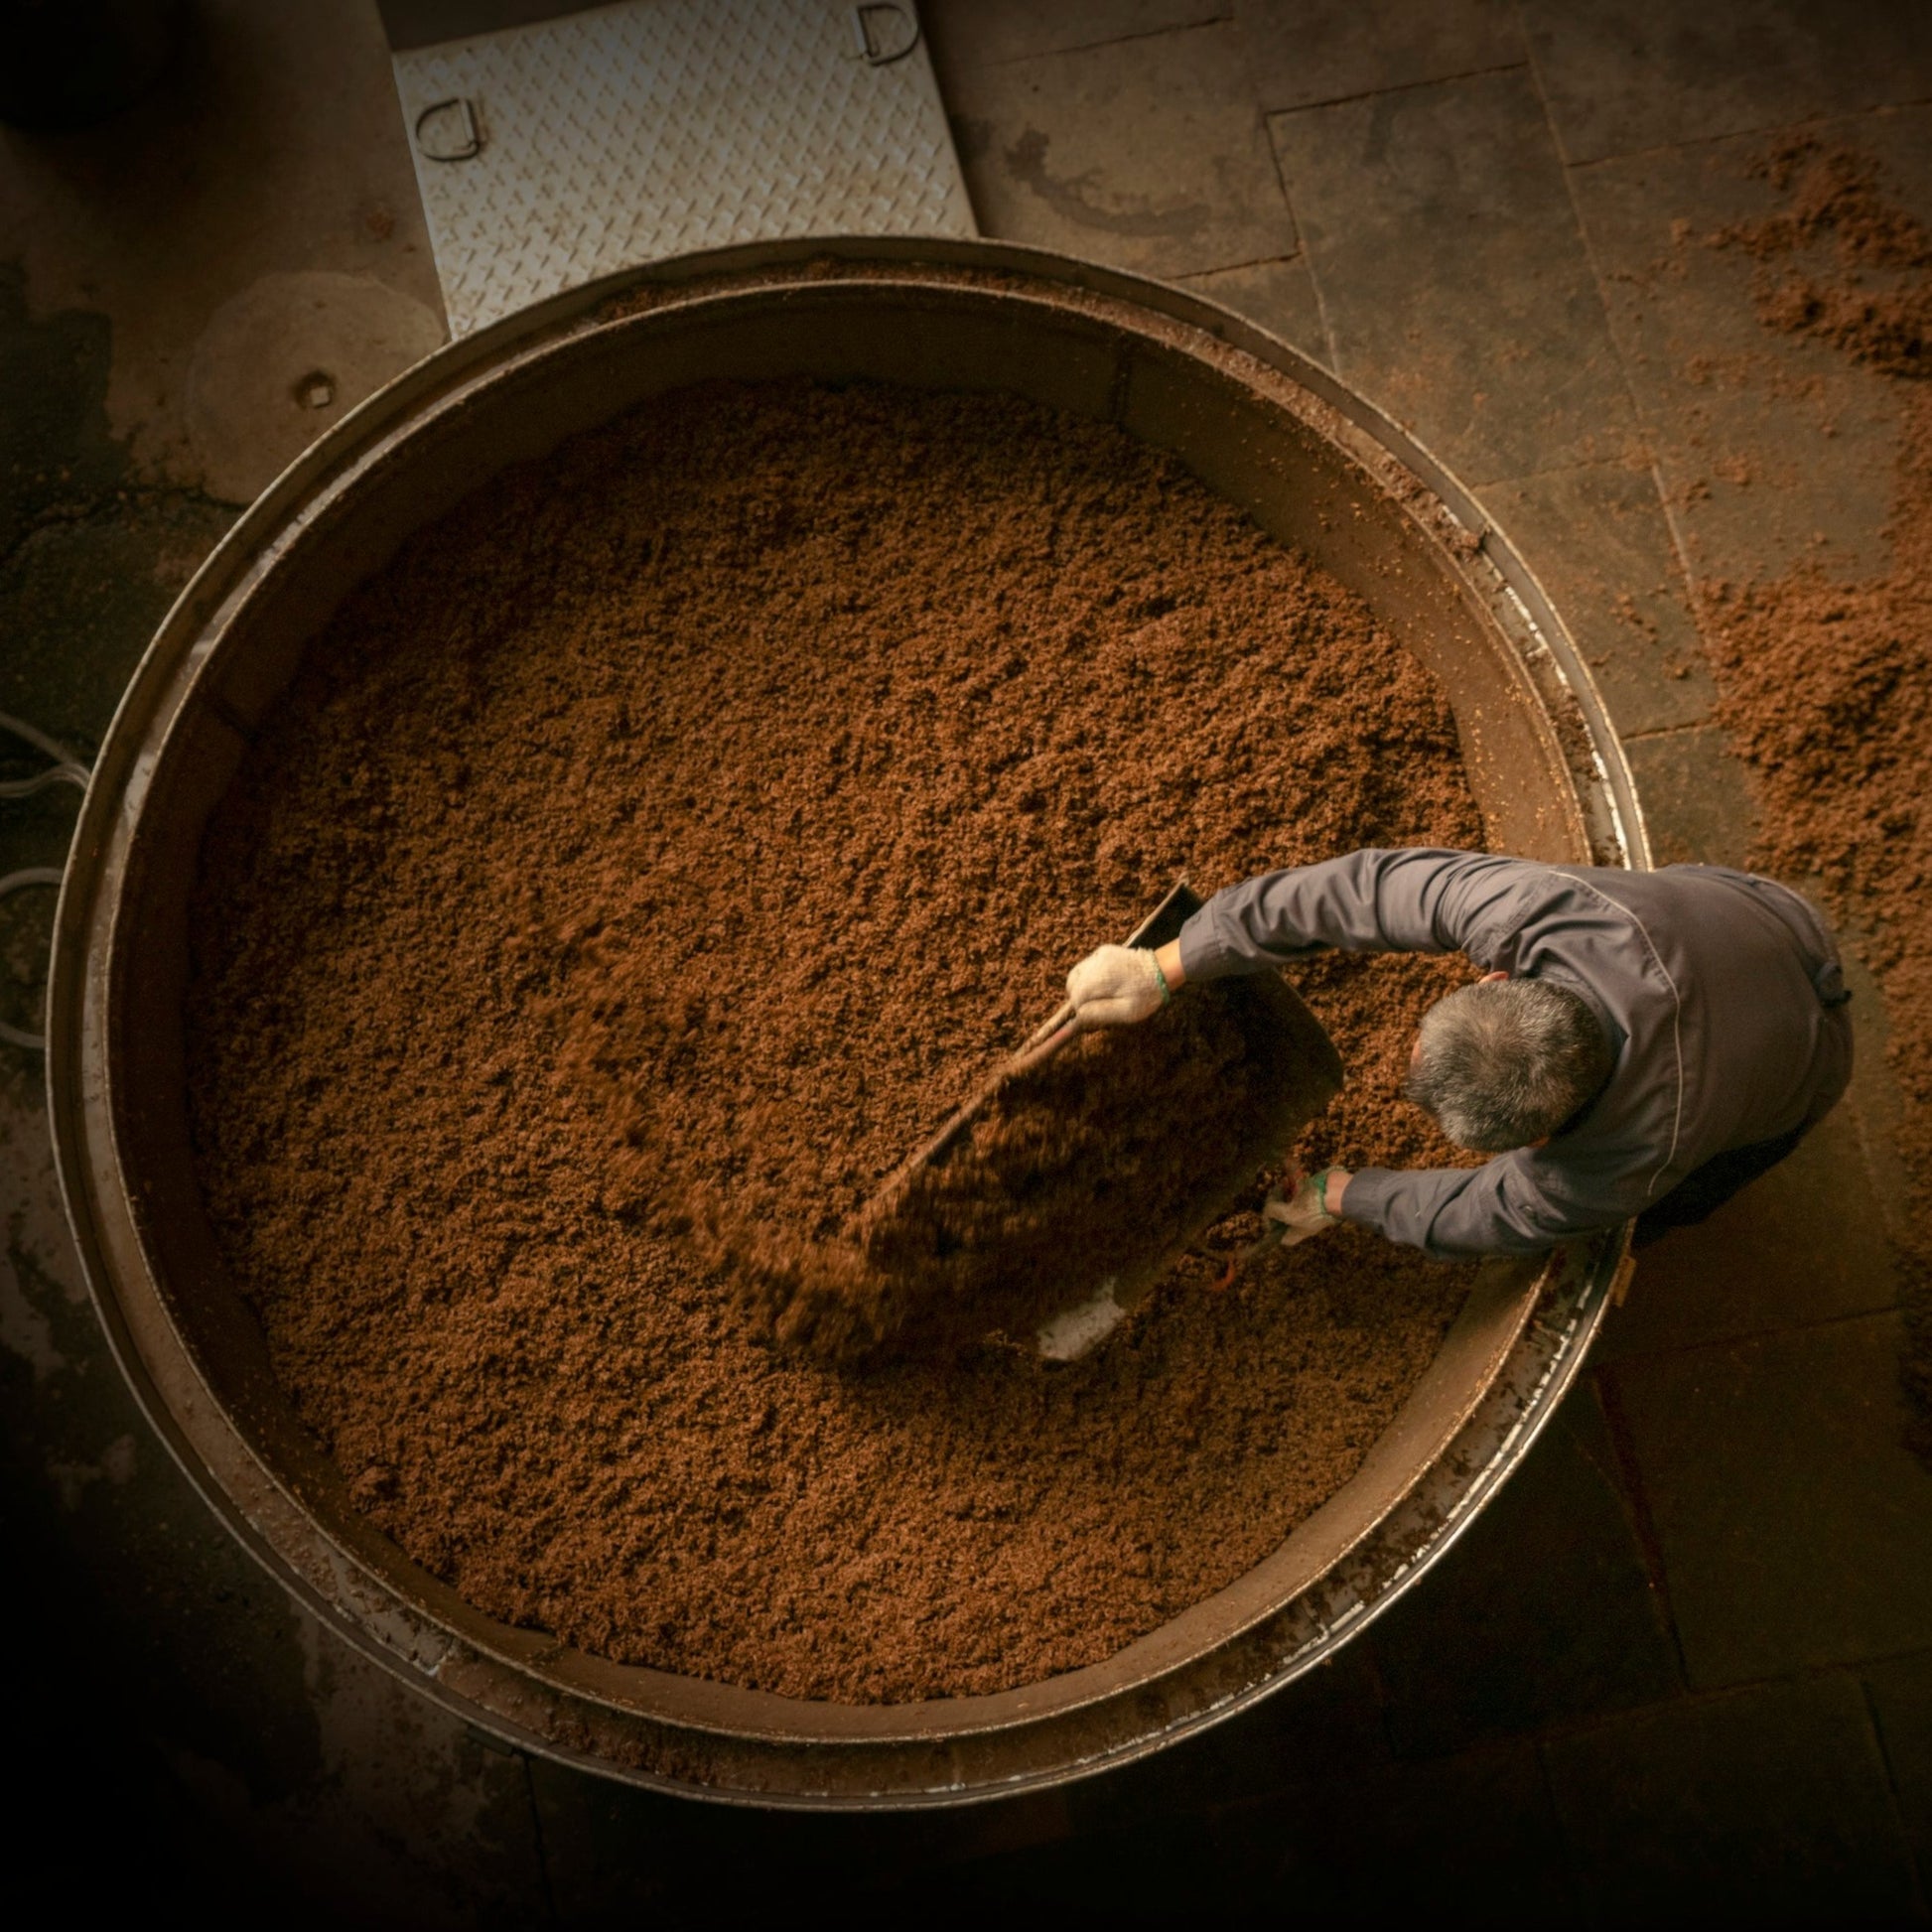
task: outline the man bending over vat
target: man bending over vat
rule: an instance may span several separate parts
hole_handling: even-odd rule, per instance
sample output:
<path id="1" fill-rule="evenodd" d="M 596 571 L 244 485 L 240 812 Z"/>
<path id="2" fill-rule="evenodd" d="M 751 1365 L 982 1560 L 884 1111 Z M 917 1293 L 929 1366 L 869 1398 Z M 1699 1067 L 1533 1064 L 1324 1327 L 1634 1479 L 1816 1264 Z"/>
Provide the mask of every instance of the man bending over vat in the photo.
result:
<path id="1" fill-rule="evenodd" d="M 1635 1217 L 1637 1247 L 1699 1220 L 1789 1154 L 1844 1093 L 1852 1067 L 1852 1033 L 1837 946 L 1820 913 L 1801 896 L 1758 876 L 1712 866 L 1672 866 L 1653 873 L 1544 864 L 1462 851 L 1367 850 L 1310 867 L 1267 874 L 1217 894 L 1158 952 L 1106 945 L 1073 967 L 1067 989 L 1083 1027 L 1143 1021 L 1186 982 L 1275 969 L 1321 950 L 1464 952 L 1486 972 L 1433 1006 L 1421 1022 L 1404 1090 L 1457 1146 L 1496 1157 L 1477 1169 L 1325 1171 L 1268 1205 L 1294 1243 L 1346 1219 L 1441 1257 L 1532 1252 Z"/>

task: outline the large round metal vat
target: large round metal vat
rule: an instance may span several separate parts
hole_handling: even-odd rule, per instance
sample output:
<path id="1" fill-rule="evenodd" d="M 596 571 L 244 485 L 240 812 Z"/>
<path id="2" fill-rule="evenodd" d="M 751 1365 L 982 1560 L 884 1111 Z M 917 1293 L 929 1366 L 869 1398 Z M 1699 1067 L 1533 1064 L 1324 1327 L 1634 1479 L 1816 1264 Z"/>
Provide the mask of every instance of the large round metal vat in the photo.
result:
<path id="1" fill-rule="evenodd" d="M 1537 586 L 1471 501 L 1422 451 L 1326 374 L 1222 310 L 1152 283 L 1030 251 L 980 244 L 856 242 L 772 246 L 671 262 L 559 298 L 438 352 L 345 421 L 258 500 L 185 593 L 138 669 L 96 767 L 62 898 L 49 1007 L 49 1075 L 60 1171 L 86 1273 L 120 1362 L 156 1428 L 234 1535 L 327 1623 L 437 1702 L 513 1742 L 637 1782 L 741 1802 L 828 1807 L 947 1804 L 1049 1783 L 1124 1761 L 1224 1716 L 1321 1660 L 1417 1579 L 1497 1488 L 1579 1368 L 1624 1251 L 1620 1234 L 1581 1244 L 1541 1265 L 1487 1267 L 1435 1362 L 1353 1479 L 1255 1570 L 1101 1664 L 994 1696 L 871 1708 L 808 1703 L 613 1664 L 477 1612 L 368 1524 L 270 1377 L 263 1340 L 217 1260 L 190 1163 L 183 1091 L 181 1003 L 188 958 L 187 901 L 201 838 L 254 728 L 345 594 L 482 480 L 656 393 L 705 378 L 805 374 L 950 388 L 998 387 L 1119 425 L 1165 450 L 1360 594 L 1449 690 L 1492 847 L 1555 860 L 1645 864 L 1630 781 L 1586 674 Z"/>

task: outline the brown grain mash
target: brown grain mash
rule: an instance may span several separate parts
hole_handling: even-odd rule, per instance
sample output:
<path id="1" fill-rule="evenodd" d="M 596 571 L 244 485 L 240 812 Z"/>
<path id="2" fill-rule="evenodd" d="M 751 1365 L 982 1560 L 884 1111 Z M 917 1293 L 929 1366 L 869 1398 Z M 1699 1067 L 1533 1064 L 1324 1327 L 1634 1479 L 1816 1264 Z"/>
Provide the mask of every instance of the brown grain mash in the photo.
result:
<path id="1" fill-rule="evenodd" d="M 1783 197 L 1776 212 L 1708 237 L 1756 259 L 1756 304 L 1767 327 L 1824 341 L 1891 379 L 1902 428 L 1892 517 L 1887 529 L 1893 567 L 1877 581 L 1842 582 L 1813 562 L 1772 583 L 1705 586 L 1699 617 L 1719 685 L 1721 719 L 1754 776 L 1760 815 L 1757 863 L 1822 893 L 1871 969 L 1885 998 L 1888 1057 L 1903 1101 L 1895 1137 L 1910 1188 L 1903 1221 L 1891 1231 L 1903 1282 L 1908 1337 L 1903 1380 L 1915 1406 L 1914 1446 L 1932 1461 L 1932 230 L 1892 201 L 1870 157 L 1808 136 L 1782 141 L 1767 152 L 1757 170 Z"/>
<path id="2" fill-rule="evenodd" d="M 279 1381 L 385 1532 L 482 1609 L 616 1658 L 805 1697 L 867 1702 L 992 1691 L 1101 1659 L 1248 1569 L 1350 1474 L 1434 1353 L 1469 1278 L 1346 1229 L 1214 1294 L 1210 1264 L 1188 1262 L 1106 1348 L 1065 1369 L 1007 1346 L 848 1374 L 773 1353 L 741 1317 L 730 1271 L 700 1261 L 682 1205 L 707 1189 L 807 1238 L 837 1235 L 883 1177 L 1057 1001 L 1068 964 L 1131 926 L 1183 870 L 1198 890 L 1370 843 L 1480 842 L 1443 692 L 1330 579 L 1269 540 L 1173 463 L 1113 431 L 1008 399 L 788 384 L 690 391 L 486 484 L 345 606 L 255 744 L 205 850 L 188 1017 L 196 1155 L 222 1253 L 263 1326 Z M 1415 1014 L 1467 970 L 1459 960 L 1322 960 L 1300 977 L 1351 1068 L 1351 1086 L 1304 1141 L 1305 1159 L 1399 1163 L 1441 1155 L 1393 1093 Z"/>

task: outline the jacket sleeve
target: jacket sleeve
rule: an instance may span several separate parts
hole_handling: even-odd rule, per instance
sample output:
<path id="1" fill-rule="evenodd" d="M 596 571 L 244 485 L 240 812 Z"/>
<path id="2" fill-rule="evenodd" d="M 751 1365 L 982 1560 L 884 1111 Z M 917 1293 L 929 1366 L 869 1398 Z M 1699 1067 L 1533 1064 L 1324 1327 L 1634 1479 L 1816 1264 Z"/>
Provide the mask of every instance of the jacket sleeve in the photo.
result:
<path id="1" fill-rule="evenodd" d="M 1508 924 L 1513 910 L 1526 906 L 1547 876 L 1546 869 L 1517 860 L 1442 849 L 1365 849 L 1318 865 L 1270 873 L 1218 893 L 1185 923 L 1179 936 L 1182 969 L 1188 980 L 1205 980 L 1265 970 L 1320 950 L 1471 952 L 1480 959 L 1483 934 Z"/>
<path id="2" fill-rule="evenodd" d="M 1639 1212 L 1654 1195 L 1640 1149 L 1628 1162 L 1609 1157 L 1583 1164 L 1551 1160 L 1540 1150 L 1521 1148 L 1471 1170 L 1360 1171 L 1351 1175 L 1342 1203 L 1342 1218 L 1440 1258 L 1539 1253 L 1577 1236 L 1616 1226 Z"/>

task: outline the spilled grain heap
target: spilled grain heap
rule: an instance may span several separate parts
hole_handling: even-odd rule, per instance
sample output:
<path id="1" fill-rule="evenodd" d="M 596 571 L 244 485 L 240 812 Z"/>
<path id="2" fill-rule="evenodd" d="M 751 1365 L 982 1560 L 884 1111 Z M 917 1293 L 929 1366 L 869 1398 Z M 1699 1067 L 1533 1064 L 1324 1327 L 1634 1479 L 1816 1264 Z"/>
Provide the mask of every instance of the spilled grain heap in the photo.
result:
<path id="1" fill-rule="evenodd" d="M 1711 244 L 1752 256 L 1759 313 L 1768 328 L 1823 341 L 1891 379 L 1901 423 L 1888 574 L 1874 581 L 1841 581 L 1815 561 L 1772 583 L 1707 586 L 1699 615 L 1721 689 L 1720 716 L 1755 776 L 1762 810 L 1760 864 L 1819 889 L 1871 967 L 1886 1001 L 1890 1057 L 1904 1100 L 1898 1148 L 1911 1178 L 1910 1214 L 1898 1240 L 1908 1298 L 1907 1388 L 1917 1397 L 1920 1451 L 1932 1455 L 1932 231 L 1888 198 L 1875 163 L 1860 154 L 1803 137 L 1772 149 L 1759 168 L 1783 200 L 1774 214 L 1713 234 Z"/>

